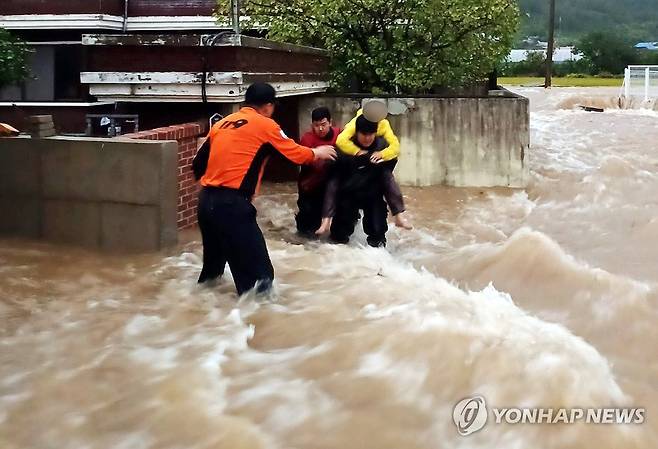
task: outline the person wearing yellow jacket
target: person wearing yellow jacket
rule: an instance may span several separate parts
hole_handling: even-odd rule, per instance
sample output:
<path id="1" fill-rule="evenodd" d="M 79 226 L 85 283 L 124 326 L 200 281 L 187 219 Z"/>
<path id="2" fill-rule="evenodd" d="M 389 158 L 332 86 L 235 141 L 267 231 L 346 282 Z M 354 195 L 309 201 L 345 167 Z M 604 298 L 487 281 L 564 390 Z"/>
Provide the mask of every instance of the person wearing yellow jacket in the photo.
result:
<path id="1" fill-rule="evenodd" d="M 388 145 L 384 150 L 374 152 L 370 156 L 371 163 L 376 164 L 393 161 L 391 164 L 385 164 L 391 168 L 382 171 L 384 195 L 394 218 L 396 226 L 409 230 L 413 228 L 406 219 L 404 201 L 400 188 L 393 175 L 393 169 L 400 154 L 400 143 L 387 119 L 388 109 L 383 102 L 374 100 L 367 103 L 359 110 L 354 118 L 346 125 L 336 140 L 336 147 L 344 154 L 350 156 L 360 156 L 366 154 L 354 141 L 357 130 L 357 121 L 362 114 L 370 122 L 377 124 L 376 136 L 384 139 Z M 330 186 L 325 197 L 325 204 L 322 222 L 321 226 L 316 233 L 320 235 L 327 233 L 330 229 L 334 211 L 335 198 L 337 186 Z"/>

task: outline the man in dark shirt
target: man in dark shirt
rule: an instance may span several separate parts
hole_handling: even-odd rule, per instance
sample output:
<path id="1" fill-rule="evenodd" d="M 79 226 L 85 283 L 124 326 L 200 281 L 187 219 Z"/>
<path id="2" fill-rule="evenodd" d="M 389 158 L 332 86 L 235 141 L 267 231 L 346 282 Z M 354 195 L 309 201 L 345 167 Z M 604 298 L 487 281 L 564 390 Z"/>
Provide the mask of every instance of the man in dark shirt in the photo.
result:
<path id="1" fill-rule="evenodd" d="M 327 182 L 334 162 L 326 160 L 317 160 L 310 164 L 302 166 L 298 182 L 299 197 L 297 202 L 299 210 L 296 216 L 297 229 L 299 233 L 308 236 L 313 236 L 320 227 L 322 219 L 322 211 Z M 335 146 L 337 137 L 341 132 L 340 128 L 332 126 L 330 110 L 325 107 L 320 107 L 312 111 L 312 125 L 311 130 L 304 134 L 300 142 L 302 146 L 314 148 L 326 145 Z"/>
<path id="2" fill-rule="evenodd" d="M 377 247 L 386 246 L 387 218 L 387 205 L 383 198 L 384 190 L 382 172 L 390 162 L 374 163 L 371 159 L 372 154 L 388 147 L 388 142 L 383 138 L 376 135 L 378 123 L 371 122 L 363 116 L 359 116 L 356 122 L 356 134 L 352 141 L 361 149 L 356 156 L 339 155 L 336 164 L 336 175 L 338 179 L 338 187 L 335 216 L 331 225 L 331 239 L 338 243 L 347 243 L 354 230 L 359 217 L 359 210 L 363 210 L 363 225 L 369 246 Z"/>

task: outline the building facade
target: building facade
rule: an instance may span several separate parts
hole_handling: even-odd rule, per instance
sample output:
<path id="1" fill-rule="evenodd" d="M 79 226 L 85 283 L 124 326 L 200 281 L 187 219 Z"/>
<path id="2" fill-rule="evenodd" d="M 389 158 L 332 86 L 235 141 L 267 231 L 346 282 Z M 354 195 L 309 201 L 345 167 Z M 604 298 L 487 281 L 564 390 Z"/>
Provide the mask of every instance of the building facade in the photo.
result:
<path id="1" fill-rule="evenodd" d="M 324 50 L 272 42 L 256 37 L 232 34 L 228 19 L 224 23 L 213 16 L 216 0 L 67 0 L 4 0 L 0 13 L 0 25 L 26 40 L 33 50 L 31 57 L 31 78 L 18 86 L 11 86 L 0 90 L 0 120 L 11 123 L 20 128 L 28 115 L 52 114 L 59 133 L 80 134 L 91 131 L 101 136 L 106 130 L 94 121 L 106 115 L 135 116 L 141 130 L 179 123 L 204 120 L 215 113 L 225 114 L 234 110 L 243 99 L 246 88 L 255 81 L 272 82 L 282 98 L 277 117 L 290 135 L 297 135 L 297 101 L 299 97 L 326 91 L 327 86 L 328 58 Z M 123 132 L 134 131 L 124 127 Z"/>

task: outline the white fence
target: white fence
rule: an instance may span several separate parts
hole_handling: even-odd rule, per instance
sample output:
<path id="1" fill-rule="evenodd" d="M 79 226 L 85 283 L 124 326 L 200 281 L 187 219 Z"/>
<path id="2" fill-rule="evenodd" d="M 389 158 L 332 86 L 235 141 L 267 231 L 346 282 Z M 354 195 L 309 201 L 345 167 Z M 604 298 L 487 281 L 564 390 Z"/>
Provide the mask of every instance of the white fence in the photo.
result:
<path id="1" fill-rule="evenodd" d="M 648 65 L 630 65 L 625 71 L 625 76 L 622 91 L 622 96 L 628 99 L 635 97 L 643 98 L 645 102 L 658 97 L 658 65 L 646 66 Z"/>

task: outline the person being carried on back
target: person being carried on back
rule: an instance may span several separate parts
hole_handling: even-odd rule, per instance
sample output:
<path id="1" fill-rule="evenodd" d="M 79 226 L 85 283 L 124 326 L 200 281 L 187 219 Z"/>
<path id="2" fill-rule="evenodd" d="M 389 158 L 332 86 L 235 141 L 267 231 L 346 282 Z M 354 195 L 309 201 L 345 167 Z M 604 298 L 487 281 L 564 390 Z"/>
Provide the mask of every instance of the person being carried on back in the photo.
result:
<path id="1" fill-rule="evenodd" d="M 357 130 L 357 121 L 362 115 L 370 122 L 377 124 L 376 137 L 384 139 L 386 146 L 382 150 L 373 152 L 370 156 L 370 162 L 374 164 L 386 163 L 383 170 L 381 170 L 384 196 L 394 218 L 395 226 L 409 230 L 414 228 L 405 217 L 406 210 L 402 193 L 393 173 L 396 164 L 400 154 L 400 143 L 387 119 L 388 113 L 388 108 L 383 102 L 375 100 L 367 103 L 345 127 L 343 131 L 337 136 L 336 147 L 344 154 L 350 156 L 362 156 L 367 153 L 355 141 Z M 316 233 L 322 235 L 329 232 L 335 212 L 336 194 L 339 187 L 336 180 L 331 180 L 326 190 L 321 226 Z"/>

